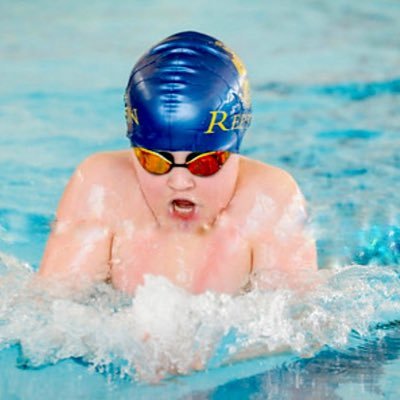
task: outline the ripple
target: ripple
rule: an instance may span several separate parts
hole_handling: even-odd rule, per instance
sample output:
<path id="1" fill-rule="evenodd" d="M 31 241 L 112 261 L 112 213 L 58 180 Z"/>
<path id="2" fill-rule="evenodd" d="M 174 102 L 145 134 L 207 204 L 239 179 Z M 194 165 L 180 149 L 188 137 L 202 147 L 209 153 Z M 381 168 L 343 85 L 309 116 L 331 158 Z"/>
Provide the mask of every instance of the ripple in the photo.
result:
<path id="1" fill-rule="evenodd" d="M 367 140 L 374 139 L 381 136 L 383 134 L 380 132 L 367 130 L 357 129 L 347 129 L 345 130 L 323 131 L 316 134 L 317 138 L 328 139 L 358 139 Z"/>
<path id="2" fill-rule="evenodd" d="M 390 94 L 391 95 L 396 95 L 400 93 L 400 79 L 395 79 L 381 82 L 351 83 L 347 83 L 315 87 L 313 90 L 318 94 L 333 96 L 337 96 L 356 101 L 365 100 L 371 97 Z"/>
<path id="3" fill-rule="evenodd" d="M 377 82 L 349 82 L 321 85 L 296 85 L 279 82 L 270 82 L 255 86 L 254 90 L 257 92 L 268 92 L 278 94 L 282 96 L 312 94 L 337 97 L 343 98 L 354 101 L 361 101 L 372 97 L 384 95 L 398 95 L 400 92 L 400 78 L 396 78 L 394 79 Z"/>

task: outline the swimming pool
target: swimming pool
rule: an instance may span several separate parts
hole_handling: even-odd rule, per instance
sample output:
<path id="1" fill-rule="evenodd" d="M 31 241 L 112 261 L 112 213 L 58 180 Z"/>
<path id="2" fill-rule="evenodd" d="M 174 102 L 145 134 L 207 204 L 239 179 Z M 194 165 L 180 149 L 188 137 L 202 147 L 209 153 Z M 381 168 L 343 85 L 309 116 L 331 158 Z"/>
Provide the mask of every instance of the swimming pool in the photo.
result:
<path id="1" fill-rule="evenodd" d="M 256 0 L 244 6 L 240 1 L 187 4 L 182 0 L 123 3 L 117 5 L 105 0 L 83 6 L 78 1 L 52 2 L 41 0 L 34 3 L 4 1 L 0 6 L 1 62 L 2 89 L 0 95 L 0 247 L 3 273 L 9 278 L 1 284 L 0 340 L 9 346 L 23 337 L 24 354 L 16 344 L 0 352 L 1 373 L 0 398 L 56 398 L 62 389 L 65 398 L 202 398 L 337 398 L 350 399 L 361 393 L 365 399 L 397 398 L 396 380 L 400 370 L 398 332 L 387 323 L 398 317 L 399 218 L 399 201 L 400 59 L 398 48 L 400 5 L 397 1 L 307 1 L 267 4 Z M 173 32 L 193 28 L 219 37 L 238 51 L 248 67 L 253 89 L 254 123 L 244 142 L 244 154 L 284 167 L 296 177 L 308 199 L 319 244 L 320 265 L 342 267 L 354 261 L 369 266 L 340 269 L 324 292 L 315 294 L 301 303 L 307 310 L 297 310 L 283 292 L 271 299 L 290 313 L 315 316 L 296 325 L 290 315 L 281 319 L 283 333 L 295 329 L 305 334 L 304 343 L 331 344 L 309 359 L 298 357 L 313 351 L 299 342 L 289 342 L 296 351 L 222 368 L 217 355 L 210 363 L 211 371 L 173 379 L 154 387 L 118 378 L 118 365 L 115 371 L 94 372 L 77 356 L 85 351 L 88 359 L 111 368 L 107 361 L 111 332 L 122 337 L 113 350 L 125 355 L 122 340 L 130 318 L 124 319 L 126 301 L 103 289 L 108 303 L 85 304 L 48 301 L 42 309 L 30 306 L 34 299 L 22 294 L 31 274 L 20 264 L 25 261 L 37 269 L 59 196 L 75 166 L 87 155 L 100 150 L 125 148 L 122 92 L 133 63 L 150 45 Z M 320 334 L 305 323 L 318 321 L 318 312 L 333 325 Z M 163 282 L 148 283 L 171 294 L 171 310 L 182 296 Z M 268 314 L 268 298 L 245 298 L 243 306 L 265 302 L 257 311 Z M 221 299 L 203 299 L 195 314 L 200 318 L 202 307 L 211 312 Z M 145 289 L 141 297 L 145 311 L 147 302 L 158 303 Z M 99 320 L 100 313 L 121 307 L 110 319 Z M 81 334 L 78 322 L 89 320 L 94 324 Z M 206 345 L 214 332 L 203 331 L 201 345 Z M 57 347 L 60 332 L 68 345 Z M 147 349 L 142 359 L 143 364 L 154 349 Z M 151 323 L 162 320 L 163 308 Z M 370 333 L 369 325 L 384 324 Z M 96 336 L 99 326 L 103 326 L 105 334 Z M 18 261 L 6 259 L 4 254 L 13 255 Z M 272 337 L 280 345 L 286 338 Z M 74 340 L 84 335 L 88 343 Z M 68 315 L 63 319 L 53 320 L 58 315 Z M 45 365 L 60 360 L 54 367 Z M 236 339 L 227 338 L 227 346 Z M 221 343 L 221 360 L 225 346 Z"/>

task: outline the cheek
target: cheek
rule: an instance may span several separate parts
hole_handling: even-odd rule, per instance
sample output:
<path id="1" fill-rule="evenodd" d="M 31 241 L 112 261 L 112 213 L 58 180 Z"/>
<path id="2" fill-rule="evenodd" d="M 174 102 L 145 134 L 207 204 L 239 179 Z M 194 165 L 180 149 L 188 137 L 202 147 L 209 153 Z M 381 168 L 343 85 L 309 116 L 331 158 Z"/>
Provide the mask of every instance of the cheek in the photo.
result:
<path id="1" fill-rule="evenodd" d="M 166 181 L 165 176 L 158 176 L 150 174 L 143 170 L 137 170 L 137 176 L 139 184 L 143 193 L 147 200 L 147 201 L 156 202 L 161 199 L 166 187 Z"/>
<path id="2" fill-rule="evenodd" d="M 231 198 L 235 189 L 237 173 L 235 168 L 230 168 L 225 170 L 221 169 L 217 174 L 211 177 L 202 179 L 201 184 L 198 185 L 199 190 L 203 199 L 213 204 L 218 208 L 225 207 Z"/>
<path id="3" fill-rule="evenodd" d="M 165 195 L 165 190 L 166 184 L 162 182 L 152 182 L 147 184 L 145 188 L 143 188 L 143 191 L 148 199 L 153 203 L 156 204 L 162 201 Z"/>

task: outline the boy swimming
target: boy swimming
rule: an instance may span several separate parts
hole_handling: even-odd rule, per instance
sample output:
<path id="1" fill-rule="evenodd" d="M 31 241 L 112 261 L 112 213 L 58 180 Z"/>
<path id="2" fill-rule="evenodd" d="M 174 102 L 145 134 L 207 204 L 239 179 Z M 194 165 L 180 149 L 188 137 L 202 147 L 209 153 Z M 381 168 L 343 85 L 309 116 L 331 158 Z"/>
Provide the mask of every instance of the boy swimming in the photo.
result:
<path id="1" fill-rule="evenodd" d="M 71 178 L 61 199 L 39 272 L 41 276 L 65 281 L 76 287 L 84 287 L 100 282 L 110 282 L 116 289 L 132 294 L 147 274 L 164 276 L 173 283 L 195 294 L 209 290 L 231 294 L 238 294 L 252 287 L 273 288 L 281 284 L 295 287 L 304 271 L 310 272 L 317 269 L 315 242 L 307 232 L 304 199 L 294 179 L 284 170 L 239 155 L 241 142 L 251 120 L 251 108 L 246 70 L 239 58 L 221 42 L 209 36 L 195 32 L 182 32 L 169 37 L 151 48 L 134 66 L 125 92 L 126 118 L 131 149 L 95 154 L 82 161 Z"/>

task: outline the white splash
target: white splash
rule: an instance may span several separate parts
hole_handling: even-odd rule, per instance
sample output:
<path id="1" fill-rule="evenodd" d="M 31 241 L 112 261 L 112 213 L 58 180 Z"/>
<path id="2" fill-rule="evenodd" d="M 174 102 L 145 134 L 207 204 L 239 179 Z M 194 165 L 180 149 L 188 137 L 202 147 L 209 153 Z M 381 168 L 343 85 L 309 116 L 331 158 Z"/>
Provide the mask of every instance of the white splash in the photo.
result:
<path id="1" fill-rule="evenodd" d="M 128 376 L 149 381 L 156 381 L 170 374 L 187 374 L 197 369 L 207 367 L 216 353 L 225 354 L 213 367 L 242 358 L 286 350 L 297 354 L 309 356 L 325 345 L 340 348 L 347 346 L 351 331 L 367 336 L 375 323 L 400 319 L 400 285 L 396 270 L 389 268 L 352 266 L 329 272 L 326 282 L 310 291 L 300 293 L 284 289 L 271 291 L 254 290 L 237 297 L 209 292 L 199 295 L 192 295 L 161 277 L 146 276 L 144 285 L 139 287 L 134 298 L 126 296 L 105 284 L 99 285 L 87 293 L 65 294 L 61 285 L 49 293 L 45 284 L 35 279 L 32 271 L 16 260 L 0 254 L 0 337 L 0 349 L 19 342 L 26 365 L 38 366 L 56 362 L 70 357 L 80 357 L 93 366 L 118 372 L 118 376 Z"/>

